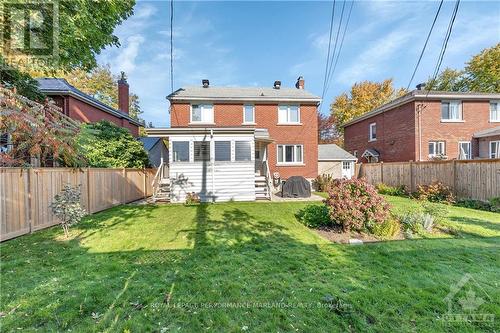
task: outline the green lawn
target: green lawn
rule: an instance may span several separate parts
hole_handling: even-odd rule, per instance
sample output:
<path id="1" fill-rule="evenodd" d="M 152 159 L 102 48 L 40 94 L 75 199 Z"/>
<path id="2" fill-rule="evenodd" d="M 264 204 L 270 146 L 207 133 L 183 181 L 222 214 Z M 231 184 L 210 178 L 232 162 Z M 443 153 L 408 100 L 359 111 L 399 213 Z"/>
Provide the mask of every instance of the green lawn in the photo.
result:
<path id="1" fill-rule="evenodd" d="M 0 322 L 2 331 L 31 331 L 188 332 L 245 332 L 428 331 L 498 331 L 500 316 L 500 241 L 500 214 L 452 207 L 445 223 L 455 230 L 454 234 L 436 238 L 375 243 L 358 246 L 332 244 L 297 222 L 293 215 L 308 203 L 229 203 L 186 207 L 179 205 L 147 206 L 120 206 L 89 217 L 72 231 L 73 239 L 64 240 L 61 228 L 53 228 L 0 244 L 1 267 Z M 461 298 L 469 288 L 484 300 L 478 311 L 496 316 L 494 322 L 452 323 L 442 320 L 449 308 L 444 299 L 451 289 L 468 272 L 475 280 L 456 295 Z M 394 208 L 401 211 L 416 203 L 408 199 L 388 197 Z"/>

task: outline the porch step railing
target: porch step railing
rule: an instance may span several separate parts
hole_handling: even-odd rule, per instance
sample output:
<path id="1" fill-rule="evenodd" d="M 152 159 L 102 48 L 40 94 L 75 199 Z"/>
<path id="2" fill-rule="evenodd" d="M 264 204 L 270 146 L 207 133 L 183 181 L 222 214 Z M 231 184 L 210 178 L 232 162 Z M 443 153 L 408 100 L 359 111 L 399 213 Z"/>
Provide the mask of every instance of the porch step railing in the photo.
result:
<path id="1" fill-rule="evenodd" d="M 152 182 L 153 194 L 152 198 L 153 202 L 160 201 L 160 200 L 165 201 L 170 201 L 170 182 L 169 178 L 164 175 L 165 170 L 166 166 L 162 158 Z"/>

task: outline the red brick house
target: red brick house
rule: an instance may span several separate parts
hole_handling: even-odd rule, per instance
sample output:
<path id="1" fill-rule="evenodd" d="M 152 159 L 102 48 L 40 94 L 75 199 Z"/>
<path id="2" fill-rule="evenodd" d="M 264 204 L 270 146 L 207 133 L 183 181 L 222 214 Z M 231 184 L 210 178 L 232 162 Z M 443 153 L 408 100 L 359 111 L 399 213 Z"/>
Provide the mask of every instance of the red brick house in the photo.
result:
<path id="1" fill-rule="evenodd" d="M 62 110 L 65 115 L 71 118 L 79 121 L 88 123 L 103 120 L 107 120 L 121 127 L 126 128 L 130 131 L 133 136 L 137 137 L 139 133 L 139 128 L 143 124 L 129 116 L 129 86 L 125 78 L 118 80 L 119 110 L 115 109 L 105 104 L 91 96 L 70 85 L 65 79 L 59 78 L 41 78 L 36 80 L 38 81 L 40 91 L 51 98 Z"/>
<path id="2" fill-rule="evenodd" d="M 292 176 L 302 176 L 308 179 L 316 178 L 318 171 L 317 110 L 320 98 L 304 90 L 304 81 L 301 76 L 297 81 L 295 88 L 283 88 L 278 80 L 273 87 L 266 88 L 250 87 L 212 87 L 207 80 L 203 80 L 202 86 L 181 88 L 167 97 L 171 104 L 170 110 L 171 128 L 157 128 L 147 129 L 148 135 L 168 137 L 170 142 L 169 153 L 169 177 L 171 181 L 171 200 L 176 201 L 184 201 L 186 193 L 193 192 L 200 193 L 201 198 L 206 201 L 243 200 L 254 200 L 260 197 L 269 198 L 272 184 L 277 184 L 279 179 L 286 179 Z"/>
<path id="3" fill-rule="evenodd" d="M 428 91 L 417 89 L 361 116 L 345 124 L 344 129 L 345 149 L 357 157 L 362 162 L 370 162 L 383 161 L 387 162 L 404 161 L 422 161 L 436 159 L 463 159 L 486 158 L 500 158 L 500 94 Z"/>

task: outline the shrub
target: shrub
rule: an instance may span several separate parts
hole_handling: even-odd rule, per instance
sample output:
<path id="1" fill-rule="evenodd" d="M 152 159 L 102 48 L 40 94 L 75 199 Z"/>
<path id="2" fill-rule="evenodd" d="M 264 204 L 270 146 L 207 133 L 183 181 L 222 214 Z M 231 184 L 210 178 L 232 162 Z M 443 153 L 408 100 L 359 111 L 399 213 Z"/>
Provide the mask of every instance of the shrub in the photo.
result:
<path id="1" fill-rule="evenodd" d="M 328 191 L 328 198 L 324 201 L 328 207 L 331 220 L 341 225 L 344 231 L 349 231 L 354 230 L 358 231 L 371 229 L 376 224 L 381 224 L 387 219 L 389 212 L 389 205 L 382 196 L 378 194 L 375 188 L 371 185 L 360 179 L 351 179 L 349 180 L 334 180 Z"/>
<path id="2" fill-rule="evenodd" d="M 408 196 L 408 192 L 405 185 L 401 185 L 396 187 L 392 187 L 383 183 L 379 183 L 376 187 L 379 194 L 389 195 L 396 196 Z"/>
<path id="3" fill-rule="evenodd" d="M 490 202 L 490 210 L 493 212 L 500 212 L 500 197 L 497 197 L 490 199 L 489 204 Z"/>
<path id="4" fill-rule="evenodd" d="M 192 193 L 187 193 L 186 198 L 185 204 L 188 205 L 192 205 L 200 203 L 200 201 L 201 201 L 199 197 L 195 192 L 190 192 Z"/>
<path id="5" fill-rule="evenodd" d="M 489 211 L 491 210 L 491 206 L 490 202 L 472 199 L 463 199 L 458 201 L 457 201 L 456 205 L 461 207 L 474 209 L 481 210 Z"/>
<path id="6" fill-rule="evenodd" d="M 448 207 L 444 205 L 432 203 L 424 203 L 422 204 L 423 212 L 424 213 L 431 215 L 436 222 L 441 222 L 448 215 L 449 211 Z"/>
<path id="7" fill-rule="evenodd" d="M 308 205 L 303 209 L 299 210 L 299 211 L 296 215 L 297 219 L 303 224 L 309 227 L 315 228 L 329 226 L 333 224 L 330 218 L 328 208 L 324 205 Z"/>
<path id="8" fill-rule="evenodd" d="M 450 204 L 456 202 L 452 192 L 450 188 L 438 181 L 436 181 L 429 185 L 418 185 L 417 190 L 416 196 L 418 199 L 425 200 L 433 202 L 446 203 Z"/>
<path id="9" fill-rule="evenodd" d="M 403 231 L 408 238 L 412 238 L 416 234 L 420 234 L 424 231 L 430 232 L 434 226 L 435 219 L 431 214 L 422 212 L 408 212 L 402 216 L 400 221 L 402 226 Z"/>
<path id="10" fill-rule="evenodd" d="M 325 174 L 323 175 L 318 175 L 313 181 L 313 187 L 314 187 L 316 191 L 323 192 L 327 192 L 328 188 L 332 183 L 334 179 L 331 175 Z"/>
<path id="11" fill-rule="evenodd" d="M 375 224 L 371 227 L 370 232 L 374 235 L 378 237 L 386 239 L 390 239 L 392 238 L 400 232 L 401 227 L 399 222 L 396 218 L 392 217 L 391 217 L 379 224 Z"/>
<path id="12" fill-rule="evenodd" d="M 82 208 L 80 204 L 81 194 L 80 185 L 73 187 L 69 184 L 66 184 L 63 189 L 59 194 L 55 195 L 54 200 L 49 206 L 54 214 L 60 221 L 66 237 L 66 239 L 69 235 L 69 227 L 81 221 L 82 218 L 86 215 L 86 211 Z"/>

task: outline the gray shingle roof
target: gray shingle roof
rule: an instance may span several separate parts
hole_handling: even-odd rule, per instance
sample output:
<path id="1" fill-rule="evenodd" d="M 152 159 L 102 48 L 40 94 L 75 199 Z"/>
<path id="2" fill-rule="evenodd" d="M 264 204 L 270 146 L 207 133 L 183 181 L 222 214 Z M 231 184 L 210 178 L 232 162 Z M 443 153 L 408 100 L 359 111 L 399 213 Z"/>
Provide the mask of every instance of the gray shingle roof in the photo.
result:
<path id="1" fill-rule="evenodd" d="M 136 125 L 141 126 L 142 124 L 136 120 L 132 118 L 126 113 L 119 110 L 113 108 L 103 103 L 90 95 L 87 94 L 76 88 L 70 84 L 63 78 L 37 78 L 38 86 L 40 91 L 47 95 L 60 94 L 67 94 L 72 95 L 83 100 L 108 113 L 110 113 L 118 117 L 121 117 L 126 119 L 130 122 Z"/>
<path id="2" fill-rule="evenodd" d="M 211 86 L 207 88 L 192 86 L 179 89 L 167 97 L 171 100 L 238 100 L 261 101 L 298 101 L 319 102 L 321 98 L 303 89 L 281 87 L 280 89 L 275 89 L 271 87 L 213 87 Z"/>
<path id="3" fill-rule="evenodd" d="M 162 139 L 159 137 L 139 137 L 138 140 L 143 143 L 144 148 L 148 151 L 152 149 L 157 143 L 157 142 Z"/>
<path id="4" fill-rule="evenodd" d="M 335 144 L 322 144 L 318 145 L 318 159 L 319 161 L 326 160 L 357 160 L 357 158 Z"/>
<path id="5" fill-rule="evenodd" d="M 472 135 L 476 138 L 486 137 L 500 135 L 500 126 L 496 127 L 479 131 L 473 134 L 475 135 Z"/>

